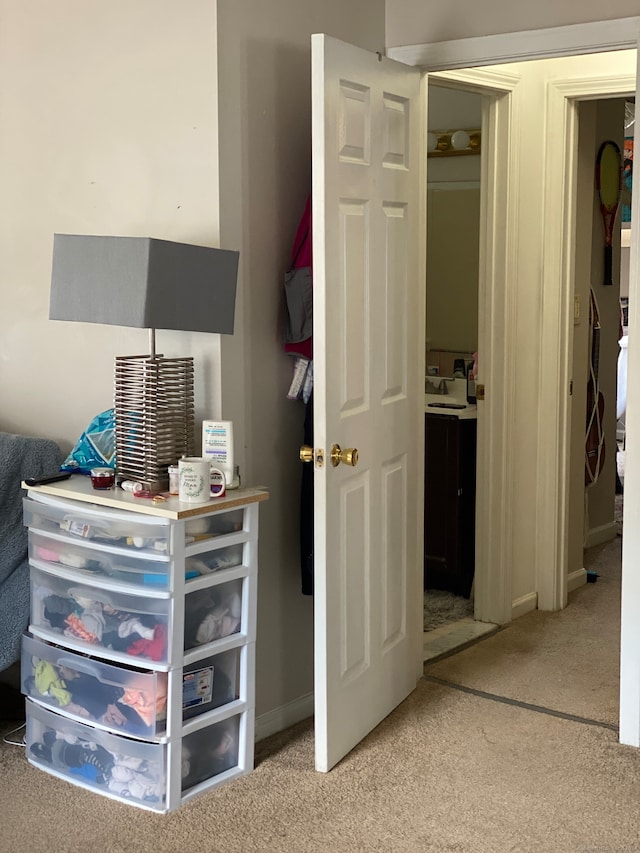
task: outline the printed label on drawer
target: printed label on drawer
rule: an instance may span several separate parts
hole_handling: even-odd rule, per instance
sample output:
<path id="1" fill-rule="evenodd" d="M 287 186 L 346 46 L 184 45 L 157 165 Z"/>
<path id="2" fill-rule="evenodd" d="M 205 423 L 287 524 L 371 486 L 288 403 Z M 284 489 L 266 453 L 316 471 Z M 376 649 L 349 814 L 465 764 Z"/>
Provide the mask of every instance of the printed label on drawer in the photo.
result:
<path id="1" fill-rule="evenodd" d="M 214 671 L 214 666 L 204 667 L 204 668 L 183 674 L 183 709 L 212 702 Z"/>
<path id="2" fill-rule="evenodd" d="M 70 518 L 64 518 L 60 523 L 60 529 L 64 531 L 83 538 L 92 538 L 92 530 L 90 525 L 77 520 L 74 520 Z"/>

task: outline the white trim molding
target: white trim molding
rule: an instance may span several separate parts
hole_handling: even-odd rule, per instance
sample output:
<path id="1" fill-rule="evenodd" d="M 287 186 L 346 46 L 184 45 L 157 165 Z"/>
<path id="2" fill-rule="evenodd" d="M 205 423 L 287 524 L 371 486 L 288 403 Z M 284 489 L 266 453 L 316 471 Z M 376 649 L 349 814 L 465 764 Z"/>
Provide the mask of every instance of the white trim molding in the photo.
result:
<path id="1" fill-rule="evenodd" d="M 314 692 L 302 696 L 295 700 L 256 717 L 255 722 L 255 742 L 258 742 L 270 736 L 286 729 L 304 720 L 314 716 Z"/>
<path id="2" fill-rule="evenodd" d="M 613 521 L 593 528 L 589 530 L 586 538 L 585 547 L 588 548 L 614 540 L 618 536 L 619 528 L 617 521 Z"/>
<path id="3" fill-rule="evenodd" d="M 568 591 L 570 593 L 579 588 L 587 583 L 587 573 L 586 569 L 582 568 L 569 573 L 567 585 Z"/>
<path id="4" fill-rule="evenodd" d="M 508 33 L 449 41 L 387 48 L 387 57 L 431 71 L 515 62 L 526 60 L 567 56 L 635 48 L 640 37 L 640 16 L 579 24 L 560 27 Z"/>
<path id="5" fill-rule="evenodd" d="M 512 619 L 513 511 L 513 473 L 515 463 L 512 438 L 515 420 L 515 362 L 509 355 L 516 347 L 516 292 L 509 284 L 517 277 L 518 254 L 508 236 L 517 232 L 518 198 L 509 190 L 519 167 L 518 147 L 509 145 L 510 134 L 518 131 L 520 117 L 518 99 L 512 98 L 521 81 L 520 76 L 510 73 L 473 69 L 428 75 L 429 80 L 437 79 L 438 85 L 475 92 L 484 95 L 482 131 L 481 231 L 479 241 L 479 308 L 478 350 L 484 354 L 478 379 L 487 389 L 485 400 L 478 403 L 478 453 L 476 507 L 476 527 L 475 618 L 480 621 L 503 625 Z"/>
<path id="6" fill-rule="evenodd" d="M 536 593 L 529 593 L 514 600 L 512 606 L 512 619 L 516 619 L 536 609 L 538 604 Z"/>

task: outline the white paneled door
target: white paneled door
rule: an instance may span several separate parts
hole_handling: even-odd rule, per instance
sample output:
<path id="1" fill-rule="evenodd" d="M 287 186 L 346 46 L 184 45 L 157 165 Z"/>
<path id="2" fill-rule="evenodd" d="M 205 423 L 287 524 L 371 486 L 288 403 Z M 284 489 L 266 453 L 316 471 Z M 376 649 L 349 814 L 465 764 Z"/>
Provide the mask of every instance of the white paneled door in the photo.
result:
<path id="1" fill-rule="evenodd" d="M 317 770 L 328 771 L 413 690 L 422 668 L 423 505 L 422 478 L 424 451 L 424 204 L 427 171 L 422 155 L 424 113 L 419 71 L 319 34 L 312 36 L 313 239 L 314 299 L 314 451 L 315 535 L 315 721 Z M 357 449 L 357 465 L 348 456 L 334 466 L 331 451 L 337 445 L 343 450 Z"/>

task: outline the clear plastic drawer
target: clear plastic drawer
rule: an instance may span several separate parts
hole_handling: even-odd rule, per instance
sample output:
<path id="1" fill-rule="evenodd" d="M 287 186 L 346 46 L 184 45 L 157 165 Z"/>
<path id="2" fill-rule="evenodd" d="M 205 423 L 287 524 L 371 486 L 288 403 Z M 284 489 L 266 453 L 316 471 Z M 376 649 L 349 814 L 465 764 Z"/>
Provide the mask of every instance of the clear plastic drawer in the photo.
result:
<path id="1" fill-rule="evenodd" d="M 188 593 L 185 598 L 184 649 L 188 650 L 226 638 L 240 632 L 247 633 L 247 618 L 244 603 L 246 595 L 246 578 L 236 578 L 229 581 Z"/>
<path id="2" fill-rule="evenodd" d="M 244 527 L 245 509 L 235 509 L 224 512 L 219 512 L 214 515 L 202 516 L 190 519 L 185 522 L 185 532 L 187 544 L 194 541 L 204 540 L 210 538 L 224 536 L 242 531 Z"/>
<path id="3" fill-rule="evenodd" d="M 234 648 L 212 656 L 186 666 L 183 671 L 183 719 L 188 719 L 221 707 L 240 698 L 240 664 L 241 648 Z"/>
<path id="4" fill-rule="evenodd" d="M 28 496 L 23 499 L 24 524 L 44 533 L 60 534 L 72 542 L 89 542 L 152 554 L 172 554 L 171 527 L 168 519 L 100 507 L 38 496 L 37 500 Z"/>
<path id="5" fill-rule="evenodd" d="M 136 670 L 106 663 L 42 641 L 24 634 L 22 641 L 21 682 L 23 693 L 41 704 L 45 704 L 67 716 L 134 737 L 151 738 L 161 736 L 165 729 L 167 702 L 167 673 Z"/>
<path id="6" fill-rule="evenodd" d="M 243 552 L 244 548 L 243 544 L 233 545 L 202 552 L 197 555 L 187 557 L 185 562 L 186 572 L 186 577 L 189 578 L 196 576 L 205 576 L 211 573 L 238 566 L 243 565 Z"/>
<path id="7" fill-rule="evenodd" d="M 182 791 L 184 792 L 229 770 L 238 766 L 240 751 L 240 714 L 220 722 L 207 726 L 184 737 L 182 744 Z"/>
<path id="8" fill-rule="evenodd" d="M 171 626 L 171 601 L 167 598 L 131 594 L 59 577 L 31 566 L 31 632 L 48 640 L 91 654 L 119 660 L 134 666 L 142 666 L 140 660 L 153 661 L 162 664 L 168 663 L 168 642 Z"/>
<path id="9" fill-rule="evenodd" d="M 166 811 L 166 775 L 167 745 L 136 740 L 109 733 L 69 719 L 27 700 L 26 707 L 26 754 L 29 762 L 50 773 L 77 785 L 125 802 L 160 811 Z"/>
<path id="10" fill-rule="evenodd" d="M 56 534 L 47 535 L 30 530 L 28 535 L 29 543 L 29 557 L 31 562 L 45 563 L 54 569 L 59 566 L 75 569 L 97 577 L 95 583 L 107 579 L 137 587 L 151 586 L 155 588 L 168 589 L 170 584 L 170 561 L 165 555 L 142 553 L 131 553 L 131 549 L 117 548 L 108 548 L 103 544 L 92 542 L 77 542 Z M 192 576 L 197 576 L 195 569 Z"/>

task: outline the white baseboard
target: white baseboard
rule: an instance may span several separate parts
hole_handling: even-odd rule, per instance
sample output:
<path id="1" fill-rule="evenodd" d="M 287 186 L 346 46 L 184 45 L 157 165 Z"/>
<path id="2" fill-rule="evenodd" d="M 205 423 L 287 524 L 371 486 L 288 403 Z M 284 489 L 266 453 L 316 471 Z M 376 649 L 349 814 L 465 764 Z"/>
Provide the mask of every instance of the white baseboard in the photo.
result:
<path id="1" fill-rule="evenodd" d="M 567 583 L 568 592 L 571 592 L 587 583 L 587 574 L 586 569 L 583 568 L 569 573 L 568 578 L 568 585 Z"/>
<path id="2" fill-rule="evenodd" d="M 533 592 L 520 597 L 516 599 L 512 602 L 512 607 L 511 616 L 512 620 L 520 617 L 537 608 L 537 593 Z"/>
<path id="3" fill-rule="evenodd" d="M 585 545 L 587 548 L 604 543 L 616 538 L 619 529 L 617 522 L 611 521 L 606 524 L 590 529 L 587 534 Z"/>
<path id="4" fill-rule="evenodd" d="M 255 721 L 255 742 L 262 740 L 312 716 L 314 712 L 314 694 L 312 692 L 257 717 Z"/>

